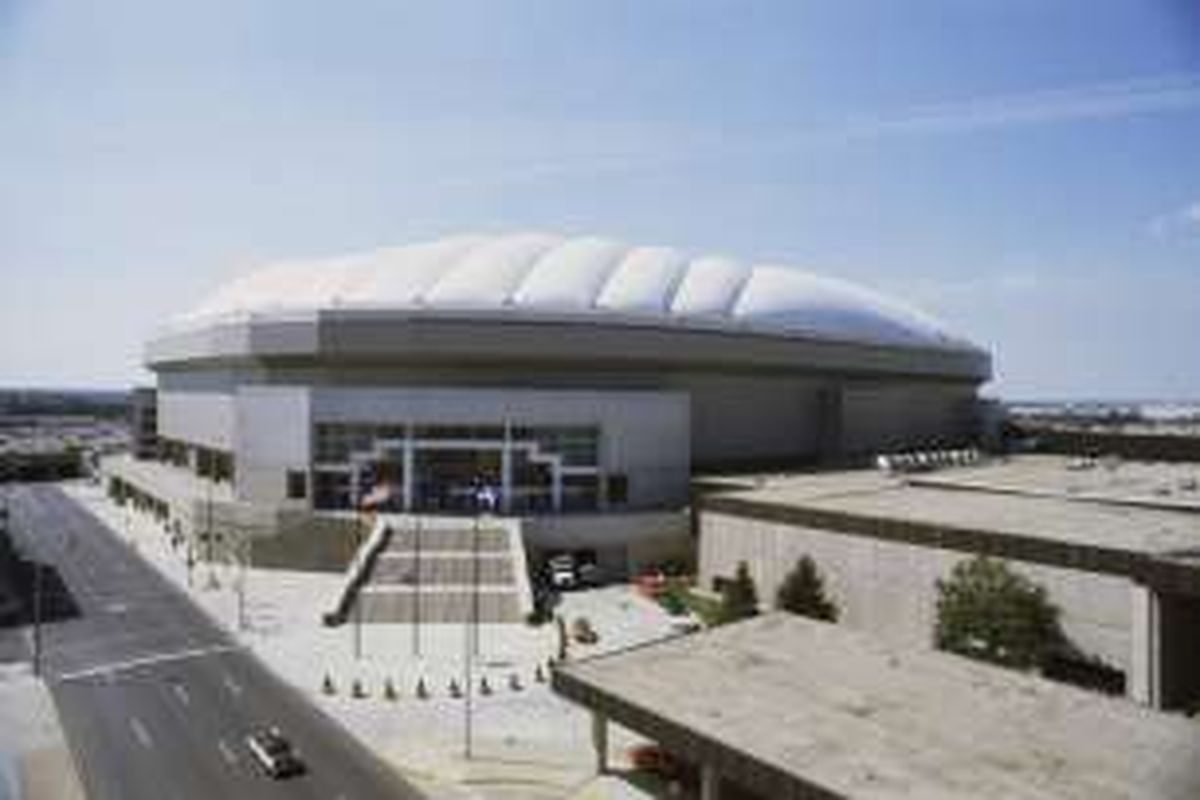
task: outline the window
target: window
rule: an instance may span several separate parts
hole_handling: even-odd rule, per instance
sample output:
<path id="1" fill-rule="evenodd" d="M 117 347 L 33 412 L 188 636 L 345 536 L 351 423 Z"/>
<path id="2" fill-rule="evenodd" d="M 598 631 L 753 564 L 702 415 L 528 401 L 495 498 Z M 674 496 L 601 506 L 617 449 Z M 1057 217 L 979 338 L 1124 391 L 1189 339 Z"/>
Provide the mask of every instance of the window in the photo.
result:
<path id="1" fill-rule="evenodd" d="M 287 491 L 287 495 L 288 499 L 305 499 L 307 495 L 307 476 L 305 472 L 297 470 L 289 470 L 286 475 Z"/>
<path id="2" fill-rule="evenodd" d="M 599 446 L 599 429 L 592 426 L 524 427 L 512 428 L 512 438 L 514 442 L 535 441 L 542 453 L 560 455 L 565 466 L 594 466 L 598 464 Z"/>
<path id="3" fill-rule="evenodd" d="M 350 476 L 348 472 L 319 470 L 314 473 L 314 507 L 321 510 L 331 510 L 346 509 L 351 507 L 350 492 Z"/>
<path id="4" fill-rule="evenodd" d="M 628 501 L 628 477 L 624 474 L 611 474 L 607 476 L 607 500 L 610 505 L 625 505 Z"/>
<path id="5" fill-rule="evenodd" d="M 566 511 L 596 511 L 598 504 L 598 480 L 596 475 L 568 475 L 563 477 L 562 490 L 562 508 Z"/>

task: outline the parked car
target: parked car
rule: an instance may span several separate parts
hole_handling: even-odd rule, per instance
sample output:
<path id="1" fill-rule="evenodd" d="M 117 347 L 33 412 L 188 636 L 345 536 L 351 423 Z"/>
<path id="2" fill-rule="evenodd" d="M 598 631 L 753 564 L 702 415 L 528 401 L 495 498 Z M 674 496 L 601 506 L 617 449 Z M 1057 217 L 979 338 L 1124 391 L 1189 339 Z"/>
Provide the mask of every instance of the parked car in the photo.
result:
<path id="1" fill-rule="evenodd" d="M 246 744 L 252 756 L 267 775 L 275 779 L 280 779 L 302 774 L 306 771 L 306 766 L 297 752 L 276 726 L 253 732 L 246 737 Z"/>
<path id="2" fill-rule="evenodd" d="M 550 585 L 557 590 L 574 589 L 578 584 L 578 576 L 575 559 L 571 554 L 563 553 L 550 558 L 547 563 L 547 569 Z"/>
<path id="3" fill-rule="evenodd" d="M 605 577 L 601 568 L 595 562 L 584 562 L 579 564 L 577 571 L 577 578 L 579 585 L 586 587 L 597 587 L 603 584 Z"/>

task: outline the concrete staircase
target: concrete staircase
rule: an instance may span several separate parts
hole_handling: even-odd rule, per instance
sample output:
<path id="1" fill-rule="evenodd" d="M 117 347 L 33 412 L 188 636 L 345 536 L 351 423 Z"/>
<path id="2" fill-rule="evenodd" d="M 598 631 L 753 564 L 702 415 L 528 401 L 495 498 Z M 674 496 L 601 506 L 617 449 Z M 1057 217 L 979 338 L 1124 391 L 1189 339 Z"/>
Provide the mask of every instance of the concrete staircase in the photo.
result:
<path id="1" fill-rule="evenodd" d="M 353 600 L 352 613 L 359 613 L 363 622 L 398 623 L 463 623 L 477 618 L 480 623 L 519 623 L 532 606 L 519 521 L 491 519 L 481 523 L 478 532 L 470 520 L 391 515 L 379 521 L 391 530 L 372 560 Z"/>

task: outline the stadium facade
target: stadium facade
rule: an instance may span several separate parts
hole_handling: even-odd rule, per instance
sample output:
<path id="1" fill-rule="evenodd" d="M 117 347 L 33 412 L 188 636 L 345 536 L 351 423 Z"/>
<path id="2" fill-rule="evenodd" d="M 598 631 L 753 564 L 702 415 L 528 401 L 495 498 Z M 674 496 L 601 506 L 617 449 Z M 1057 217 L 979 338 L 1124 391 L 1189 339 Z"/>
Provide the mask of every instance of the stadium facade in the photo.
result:
<path id="1" fill-rule="evenodd" d="M 147 343 L 147 364 L 157 377 L 157 430 L 160 461 L 218 485 L 232 503 L 311 514 L 351 509 L 369 497 L 398 512 L 455 513 L 469 509 L 480 484 L 490 486 L 500 513 L 514 517 L 572 519 L 685 508 L 693 470 L 844 461 L 879 452 L 959 445 L 978 434 L 977 387 L 991 376 L 989 355 L 914 308 L 854 285 L 783 266 L 746 264 L 722 257 L 690 257 L 670 248 L 629 246 L 604 239 L 522 234 L 459 237 L 331 259 L 270 265 L 231 282 L 193 310 L 169 322 Z"/>

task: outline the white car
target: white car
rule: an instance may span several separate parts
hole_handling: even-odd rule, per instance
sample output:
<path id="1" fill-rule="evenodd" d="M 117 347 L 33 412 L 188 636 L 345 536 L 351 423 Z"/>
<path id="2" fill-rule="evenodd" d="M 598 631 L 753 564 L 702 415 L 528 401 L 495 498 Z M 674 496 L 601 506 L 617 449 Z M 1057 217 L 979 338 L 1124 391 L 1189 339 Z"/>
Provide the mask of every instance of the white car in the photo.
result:
<path id="1" fill-rule="evenodd" d="M 277 779 L 303 774 L 306 770 L 305 764 L 276 726 L 254 732 L 246 737 L 246 744 L 254 759 L 270 777 Z"/>
<path id="2" fill-rule="evenodd" d="M 578 580 L 575 558 L 569 554 L 560 554 L 549 559 L 547 563 L 550 584 L 554 589 L 561 590 L 576 588 Z"/>

